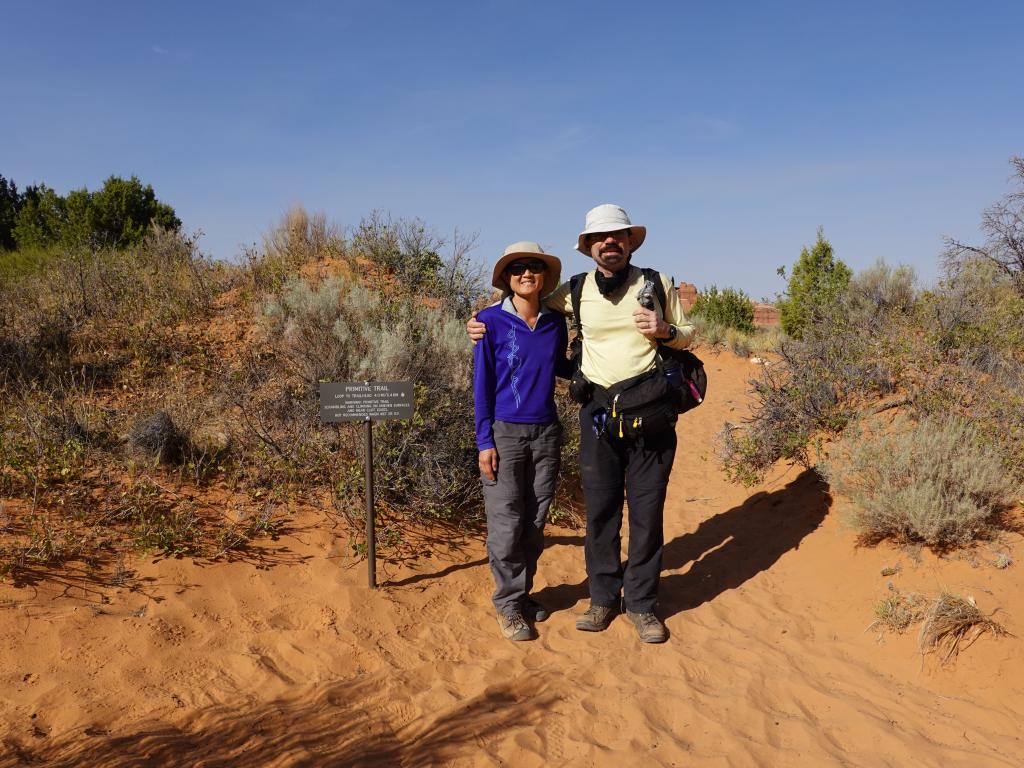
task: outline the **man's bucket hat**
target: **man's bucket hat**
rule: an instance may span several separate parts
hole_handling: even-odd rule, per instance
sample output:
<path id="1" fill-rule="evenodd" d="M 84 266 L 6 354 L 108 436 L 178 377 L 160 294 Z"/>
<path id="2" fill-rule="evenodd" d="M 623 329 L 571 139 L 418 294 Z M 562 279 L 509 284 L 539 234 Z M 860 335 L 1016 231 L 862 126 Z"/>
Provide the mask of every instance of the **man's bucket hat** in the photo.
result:
<path id="1" fill-rule="evenodd" d="M 519 241 L 508 246 L 501 257 L 494 266 L 492 276 L 492 286 L 504 291 L 511 291 L 510 286 L 504 274 L 505 269 L 513 262 L 517 260 L 531 257 L 543 261 L 547 266 L 544 278 L 543 291 L 545 295 L 555 290 L 560 284 L 561 261 L 556 257 L 544 252 L 540 245 L 531 241 Z"/>
<path id="2" fill-rule="evenodd" d="M 626 229 L 630 230 L 632 251 L 637 250 L 645 240 L 646 234 L 646 227 L 632 224 L 624 209 L 614 204 L 602 204 L 593 208 L 586 214 L 585 229 L 579 234 L 576 246 L 577 250 L 585 255 L 590 256 L 590 250 L 585 247 L 584 242 L 586 236 L 595 233 L 616 231 Z"/>

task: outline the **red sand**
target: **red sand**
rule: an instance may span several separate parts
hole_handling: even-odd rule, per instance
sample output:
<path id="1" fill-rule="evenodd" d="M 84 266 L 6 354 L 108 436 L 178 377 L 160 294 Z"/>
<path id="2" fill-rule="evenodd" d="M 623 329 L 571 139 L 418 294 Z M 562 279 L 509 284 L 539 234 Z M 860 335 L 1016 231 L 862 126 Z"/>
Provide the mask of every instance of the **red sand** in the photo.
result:
<path id="1" fill-rule="evenodd" d="M 349 558 L 347 534 L 311 513 L 296 520 L 289 535 L 264 545 L 266 568 L 244 561 L 201 567 L 187 560 L 139 561 L 142 590 L 85 588 L 73 578 L 22 589 L 0 584 L 0 765 L 110 765 L 609 766 L 1024 766 L 1020 729 L 1024 716 L 1024 675 L 1018 638 L 983 637 L 949 666 L 917 654 L 915 633 L 882 636 L 867 628 L 890 580 L 902 591 L 953 591 L 972 595 L 1017 635 L 1024 612 L 1023 567 L 993 568 L 994 554 L 984 545 L 966 557 L 940 559 L 924 551 L 918 560 L 890 545 L 861 549 L 839 520 L 843 504 L 809 473 L 782 467 L 762 486 L 749 490 L 724 481 L 711 444 L 725 420 L 739 420 L 749 403 L 746 381 L 757 372 L 746 360 L 706 354 L 711 399 L 680 421 L 680 448 L 669 494 L 661 610 L 672 636 L 665 646 L 643 646 L 623 617 L 602 634 L 577 633 L 572 623 L 587 601 L 580 533 L 551 528 L 539 575 L 539 598 L 555 611 L 534 642 L 515 644 L 500 639 L 489 601 L 491 582 L 481 539 L 454 541 L 410 567 L 382 566 L 382 589 L 367 591 L 365 563 Z M 1020 560 L 1020 536 L 1007 535 L 1003 544 Z M 879 571 L 899 562 L 901 572 L 886 579 Z"/>

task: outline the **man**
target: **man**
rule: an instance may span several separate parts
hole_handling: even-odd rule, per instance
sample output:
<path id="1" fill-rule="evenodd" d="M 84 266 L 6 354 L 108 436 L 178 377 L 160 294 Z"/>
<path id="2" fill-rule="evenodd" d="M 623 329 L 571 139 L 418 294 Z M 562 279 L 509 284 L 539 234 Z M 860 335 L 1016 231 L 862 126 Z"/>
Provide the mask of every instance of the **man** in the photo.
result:
<path id="1" fill-rule="evenodd" d="M 609 415 L 616 411 L 607 390 L 617 391 L 616 385 L 656 372 L 658 344 L 680 349 L 689 345 L 695 331 L 683 314 L 677 293 L 663 276 L 665 307 L 652 310 L 639 306 L 635 298 L 645 279 L 641 270 L 631 264 L 632 254 L 643 244 L 647 228 L 632 224 L 623 208 L 605 203 L 590 210 L 575 247 L 594 260 L 596 269 L 586 275 L 580 298 L 580 321 L 583 338 L 581 370 L 594 386 L 594 398 L 581 406 L 581 474 L 587 513 L 585 554 L 591 602 L 586 612 L 576 619 L 577 630 L 602 631 L 611 624 L 624 597 L 625 610 L 643 642 L 660 643 L 668 639 L 665 626 L 655 614 L 663 545 L 663 508 L 676 446 L 675 415 L 647 431 L 627 431 L 607 428 Z M 565 283 L 545 300 L 548 307 L 567 315 L 573 313 L 570 283 Z M 621 529 L 624 498 L 628 502 L 630 538 L 625 569 L 621 563 Z M 482 338 L 485 326 L 471 321 L 467 328 L 474 339 Z"/>

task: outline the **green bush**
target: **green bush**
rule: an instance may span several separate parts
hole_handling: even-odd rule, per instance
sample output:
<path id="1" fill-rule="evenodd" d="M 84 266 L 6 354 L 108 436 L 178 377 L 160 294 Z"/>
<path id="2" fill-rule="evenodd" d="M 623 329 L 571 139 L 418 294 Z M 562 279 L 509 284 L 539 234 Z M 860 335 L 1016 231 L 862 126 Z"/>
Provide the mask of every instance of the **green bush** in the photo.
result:
<path id="1" fill-rule="evenodd" d="M 778 302 L 783 330 L 793 338 L 800 339 L 811 325 L 819 324 L 845 293 L 851 277 L 851 271 L 842 261 L 835 258 L 831 244 L 824 238 L 823 229 L 819 228 L 815 245 L 809 250 L 804 247 L 792 271 L 784 298 Z"/>
<path id="2" fill-rule="evenodd" d="M 1013 505 L 1021 487 L 1009 479 L 1003 469 L 999 450 L 984 440 L 974 426 L 956 417 L 900 423 L 895 434 L 874 436 L 846 435 L 835 449 L 836 459 L 821 466 L 822 472 L 835 489 L 849 497 L 854 505 L 849 514 L 850 523 L 868 541 L 892 538 L 900 542 L 921 542 L 938 549 L 965 545 L 990 531 L 996 516 Z"/>
<path id="3" fill-rule="evenodd" d="M 754 302 L 742 291 L 728 287 L 720 290 L 713 284 L 711 287 L 698 295 L 695 303 L 691 310 L 691 314 L 702 317 L 710 323 L 714 323 L 750 334 L 754 332 Z"/>
<path id="4" fill-rule="evenodd" d="M 157 200 L 152 185 L 144 185 L 135 175 L 128 180 L 111 175 L 99 190 L 91 192 L 84 188 L 71 191 L 65 198 L 44 184 L 31 185 L 19 194 L 13 183 L 0 178 L 0 248 L 46 248 L 52 246 L 99 248 L 124 248 L 142 243 L 152 226 L 177 231 L 182 224 L 170 206 Z"/>

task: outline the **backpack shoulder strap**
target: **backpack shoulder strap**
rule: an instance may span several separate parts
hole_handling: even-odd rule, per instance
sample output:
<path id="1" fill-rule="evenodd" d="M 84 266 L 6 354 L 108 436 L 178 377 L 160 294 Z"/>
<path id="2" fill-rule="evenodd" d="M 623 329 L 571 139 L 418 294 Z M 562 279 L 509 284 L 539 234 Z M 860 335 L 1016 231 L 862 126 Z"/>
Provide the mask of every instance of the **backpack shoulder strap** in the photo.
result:
<path id="1" fill-rule="evenodd" d="M 570 278 L 570 294 L 573 316 L 573 328 L 581 338 L 582 335 L 582 327 L 580 315 L 580 311 L 581 297 L 584 283 L 588 274 L 584 272 L 575 275 Z"/>
<path id="2" fill-rule="evenodd" d="M 642 268 L 642 272 L 645 280 L 650 280 L 654 285 L 655 289 L 655 293 L 658 299 L 663 315 L 666 303 L 666 294 L 661 279 L 660 273 L 656 270 L 649 268 Z"/>

